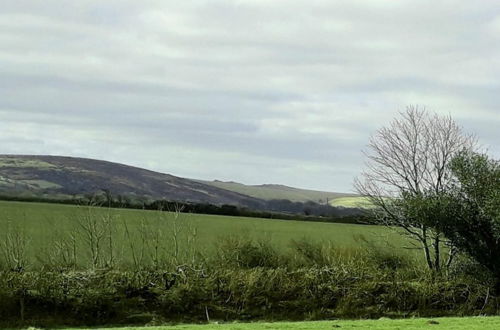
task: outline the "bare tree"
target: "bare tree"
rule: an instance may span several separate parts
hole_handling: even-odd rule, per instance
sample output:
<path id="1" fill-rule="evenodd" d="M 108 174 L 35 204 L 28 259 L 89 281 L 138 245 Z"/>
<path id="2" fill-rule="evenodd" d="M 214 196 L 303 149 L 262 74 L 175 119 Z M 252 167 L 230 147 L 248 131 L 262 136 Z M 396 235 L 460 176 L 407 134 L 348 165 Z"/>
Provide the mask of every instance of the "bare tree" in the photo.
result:
<path id="1" fill-rule="evenodd" d="M 116 262 L 114 252 L 115 245 L 114 241 L 115 225 L 116 219 L 109 206 L 105 212 L 101 212 L 97 207 L 101 205 L 92 198 L 85 206 L 79 209 L 79 214 L 75 217 L 78 226 L 76 232 L 82 240 L 89 253 L 92 268 L 107 267 L 113 267 Z"/>
<path id="2" fill-rule="evenodd" d="M 441 270 L 441 253 L 440 248 L 444 242 L 441 233 L 429 229 L 423 221 L 408 216 L 405 211 L 404 202 L 404 196 L 421 196 L 429 192 L 436 194 L 446 191 L 451 182 L 451 172 L 448 166 L 454 155 L 463 149 L 472 150 L 477 148 L 476 136 L 465 134 L 460 126 L 449 116 L 440 116 L 414 106 L 409 106 L 405 111 L 400 113 L 400 117 L 393 120 L 389 126 L 379 129 L 371 138 L 365 154 L 367 158 L 366 169 L 356 181 L 355 186 L 359 193 L 368 197 L 374 206 L 373 213 L 375 222 L 391 227 L 401 228 L 403 232 L 418 242 L 419 248 L 423 249 L 426 262 L 430 269 Z M 450 259 L 455 250 L 450 248 Z"/>
<path id="3" fill-rule="evenodd" d="M 185 207 L 175 203 L 172 208 L 167 207 L 164 211 L 161 207 L 158 212 L 158 217 L 150 231 L 149 248 L 151 254 L 151 258 L 155 267 L 159 265 L 159 260 L 167 256 L 169 264 L 178 267 L 183 263 L 188 262 L 195 257 L 196 251 L 196 247 L 197 229 L 188 218 L 186 213 L 183 213 Z"/>
<path id="4" fill-rule="evenodd" d="M 29 264 L 28 250 L 31 240 L 27 234 L 25 227 L 21 228 L 19 225 L 15 225 L 11 222 L 9 222 L 5 230 L 5 234 L 0 243 L 0 252 L 2 255 L 6 266 L 11 270 L 20 272 L 26 270 Z"/>
<path id="5" fill-rule="evenodd" d="M 138 270 L 145 266 L 144 263 L 146 249 L 148 242 L 146 220 L 142 218 L 138 229 L 134 231 L 130 231 L 127 221 L 123 219 L 124 234 L 125 242 L 127 242 L 130 250 L 134 269 Z M 134 233 L 140 235 L 135 239 Z"/>
<path id="6" fill-rule="evenodd" d="M 52 270 L 61 270 L 76 269 L 78 265 L 77 240 L 77 233 L 74 231 L 67 231 L 54 227 L 53 234 L 47 245 L 47 247 L 40 249 L 37 258 L 44 267 L 48 267 Z"/>

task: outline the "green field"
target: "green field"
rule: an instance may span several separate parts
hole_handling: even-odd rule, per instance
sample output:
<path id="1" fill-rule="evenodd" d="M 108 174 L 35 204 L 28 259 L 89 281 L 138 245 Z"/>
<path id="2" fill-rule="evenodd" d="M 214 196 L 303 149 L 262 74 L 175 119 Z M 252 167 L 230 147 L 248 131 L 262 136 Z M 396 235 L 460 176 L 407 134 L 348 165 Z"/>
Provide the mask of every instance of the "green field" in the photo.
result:
<path id="1" fill-rule="evenodd" d="M 387 329 L 418 329 L 430 327 L 445 329 L 500 329 L 500 318 L 444 318 L 434 322 L 427 319 L 415 319 L 360 321 L 343 321 L 339 319 L 416 316 L 483 315 L 497 315 L 497 299 L 489 296 L 488 284 L 462 277 L 430 278 L 424 267 L 420 267 L 421 256 L 401 254 L 416 252 L 399 248 L 407 245 L 402 235 L 381 226 L 374 226 L 206 215 L 153 211 L 0 201 L 0 270 L 5 276 L 0 278 L 0 310 L 10 317 L 4 324 L 17 324 L 19 317 L 34 325 L 86 325 L 149 324 L 163 325 L 174 320 L 182 325 L 159 327 L 155 329 L 328 329 L 332 328 Z M 286 323 L 212 323 L 205 325 L 188 325 L 181 322 L 200 322 L 209 316 L 211 320 L 302 320 L 339 318 L 334 321 Z M 86 226 L 94 226 L 93 234 L 85 230 Z M 23 305 L 21 316 L 16 309 Z M 292 240 L 302 241 L 293 245 Z"/>
<path id="2" fill-rule="evenodd" d="M 356 208 L 360 208 L 367 209 L 372 207 L 372 205 L 370 201 L 367 197 L 356 196 L 353 196 L 349 197 L 343 197 L 335 198 L 328 203 L 332 206 L 337 207 Z"/>
<path id="3" fill-rule="evenodd" d="M 188 244 L 204 254 L 208 254 L 223 237 L 234 236 L 268 242 L 281 251 L 288 249 L 291 241 L 305 239 L 346 248 L 359 246 L 364 241 L 369 241 L 380 248 L 390 247 L 387 242 L 397 246 L 403 245 L 403 237 L 382 227 L 364 225 L 342 224 L 251 218 L 212 215 L 182 214 L 174 222 L 172 213 L 153 211 L 121 209 L 94 208 L 65 205 L 15 202 L 0 202 L 0 226 L 4 229 L 0 236 L 14 230 L 23 233 L 27 239 L 27 254 L 34 258 L 52 248 L 53 244 L 61 235 L 66 236 L 79 230 L 81 219 L 88 215 L 98 219 L 110 218 L 114 226 L 114 242 L 119 258 L 126 261 L 130 257 L 128 248 L 132 243 L 138 246 L 140 238 L 138 233 L 145 228 L 154 230 L 161 233 L 166 241 L 170 239 L 173 226 L 187 228 L 186 232 L 195 230 L 195 237 Z M 125 224 L 131 234 L 127 237 L 124 230 Z M 79 242 L 80 250 L 84 251 L 83 243 Z"/>
<path id="4" fill-rule="evenodd" d="M 283 329 L 310 330 L 345 329 L 404 330 L 435 329 L 459 330 L 463 329 L 472 330 L 495 330 L 500 329 L 500 317 L 465 317 L 463 318 L 448 318 L 426 319 L 422 318 L 393 320 L 389 319 L 353 321 L 328 321 L 306 322 L 290 322 L 268 323 L 242 323 L 195 325 L 183 325 L 156 327 L 146 327 L 110 328 L 107 329 L 140 330 L 150 329 L 153 330 L 185 330 L 189 329 L 198 330 L 211 330 L 215 329 L 226 330 L 279 330 Z"/>

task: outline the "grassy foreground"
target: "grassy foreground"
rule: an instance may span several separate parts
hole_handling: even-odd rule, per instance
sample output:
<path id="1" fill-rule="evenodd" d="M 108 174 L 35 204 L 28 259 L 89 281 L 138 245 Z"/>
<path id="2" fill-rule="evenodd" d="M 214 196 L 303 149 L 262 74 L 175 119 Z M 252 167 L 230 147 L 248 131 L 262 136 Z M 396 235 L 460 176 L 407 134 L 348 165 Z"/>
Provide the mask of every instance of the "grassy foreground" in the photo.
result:
<path id="1" fill-rule="evenodd" d="M 226 330 L 255 330 L 274 329 L 279 330 L 283 329 L 309 330 L 344 329 L 360 329 L 393 330 L 400 329 L 408 330 L 431 329 L 443 329 L 458 330 L 462 329 L 473 330 L 493 330 L 500 329 L 500 317 L 467 317 L 462 318 L 444 318 L 428 319 L 424 318 L 391 320 L 391 319 L 349 321 L 326 321 L 304 322 L 253 323 L 243 323 L 196 325 L 179 325 L 173 326 L 151 327 L 106 328 L 110 329 L 137 330 L 184 330 L 188 329 L 201 330 L 211 330 L 215 329 Z"/>

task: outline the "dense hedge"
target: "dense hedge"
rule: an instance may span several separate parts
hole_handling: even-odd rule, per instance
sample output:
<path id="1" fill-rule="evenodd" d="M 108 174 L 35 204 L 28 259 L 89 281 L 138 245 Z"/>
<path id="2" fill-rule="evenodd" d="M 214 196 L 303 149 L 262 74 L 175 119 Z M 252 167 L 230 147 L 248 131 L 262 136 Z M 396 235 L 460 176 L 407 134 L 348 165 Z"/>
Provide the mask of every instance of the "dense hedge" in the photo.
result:
<path id="1" fill-rule="evenodd" d="M 496 314 L 497 298 L 487 298 L 488 290 L 485 286 L 458 280 L 453 281 L 441 279 L 428 282 L 414 281 L 398 281 L 393 278 L 381 278 L 371 275 L 361 277 L 350 275 L 331 268 L 311 268 L 298 270 L 255 268 L 251 269 L 230 269 L 207 274 L 186 270 L 182 274 L 158 271 L 125 272 L 121 271 L 77 272 L 57 273 L 53 272 L 5 273 L 0 274 L 0 320 L 5 324 L 13 325 L 32 324 L 40 326 L 54 324 L 93 325 L 116 323 L 147 323 L 153 321 L 204 321 L 208 317 L 225 320 L 280 319 L 370 318 L 385 316 L 427 316 Z"/>
<path id="2" fill-rule="evenodd" d="M 265 319 L 269 320 L 398 317 L 494 314 L 498 312 L 498 299 L 490 295 L 488 282 L 473 276 L 467 276 L 467 267 L 451 269 L 448 274 L 432 274 L 410 260 L 378 251 L 344 251 L 336 249 L 325 250 L 305 242 L 297 242 L 294 255 L 281 255 L 265 244 L 230 240 L 221 244 L 221 251 L 216 257 L 196 264 L 171 266 L 160 269 L 139 269 L 132 271 L 114 269 L 92 270 L 49 269 L 18 272 L 5 270 L 0 273 L 0 326 L 17 326 L 28 325 L 43 326 L 66 325 L 151 324 L 170 321 L 201 322 L 212 320 L 248 320 Z M 478 274 L 476 268 L 471 274 Z"/>

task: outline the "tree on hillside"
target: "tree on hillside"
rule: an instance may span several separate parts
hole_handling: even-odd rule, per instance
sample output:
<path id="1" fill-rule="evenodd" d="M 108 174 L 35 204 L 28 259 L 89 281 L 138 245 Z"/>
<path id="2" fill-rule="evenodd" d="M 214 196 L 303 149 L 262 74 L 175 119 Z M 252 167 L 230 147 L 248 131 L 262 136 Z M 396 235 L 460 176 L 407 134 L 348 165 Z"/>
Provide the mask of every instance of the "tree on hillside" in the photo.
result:
<path id="1" fill-rule="evenodd" d="M 355 183 L 356 188 L 359 193 L 368 197 L 373 205 L 373 218 L 375 223 L 393 227 L 401 228 L 405 234 L 418 242 L 418 247 L 423 250 L 427 264 L 430 269 L 440 270 L 442 262 L 441 250 L 443 236 L 440 231 L 430 230 L 428 224 L 432 220 L 423 218 L 421 214 L 415 216 L 413 209 L 405 202 L 415 200 L 430 193 L 439 194 L 449 189 L 452 179 L 450 167 L 448 166 L 455 155 L 462 150 L 474 150 L 476 146 L 476 140 L 474 136 L 465 134 L 460 126 L 449 116 L 441 116 L 416 107 L 410 106 L 387 126 L 380 129 L 372 136 L 365 154 L 367 158 L 366 169 Z M 438 215 L 426 214 L 427 218 Z"/>

